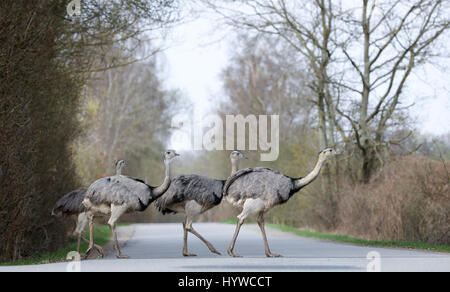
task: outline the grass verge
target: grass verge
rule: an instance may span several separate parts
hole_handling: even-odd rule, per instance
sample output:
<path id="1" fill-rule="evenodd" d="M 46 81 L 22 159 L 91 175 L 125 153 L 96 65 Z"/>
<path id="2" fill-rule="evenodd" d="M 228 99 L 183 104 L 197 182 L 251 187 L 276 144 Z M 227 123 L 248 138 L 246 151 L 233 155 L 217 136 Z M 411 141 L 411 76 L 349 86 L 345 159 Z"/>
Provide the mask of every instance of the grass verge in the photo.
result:
<path id="1" fill-rule="evenodd" d="M 420 242 L 406 242 L 384 241 L 373 241 L 349 236 L 345 235 L 324 233 L 314 232 L 306 230 L 298 229 L 297 228 L 283 225 L 271 224 L 266 224 L 267 226 L 298 235 L 304 237 L 323 239 L 329 240 L 337 242 L 353 244 L 364 246 L 385 247 L 405 248 L 427 250 L 443 252 L 450 253 L 450 246 L 446 245 L 436 245 Z M 225 223 L 236 224 L 237 222 L 236 218 L 230 220 L 222 221 Z"/>
<path id="2" fill-rule="evenodd" d="M 70 243 L 65 247 L 64 247 L 52 252 L 48 252 L 36 255 L 32 257 L 23 259 L 17 261 L 11 262 L 0 263 L 1 266 L 23 265 L 42 264 L 48 263 L 59 262 L 66 260 L 67 254 L 71 251 L 75 251 L 77 246 L 77 238 L 71 237 Z M 109 242 L 111 238 L 112 234 L 108 225 L 99 225 L 94 227 L 94 238 L 97 245 L 103 246 Z M 83 241 L 81 241 L 80 253 L 84 253 L 89 245 Z M 89 239 L 89 234 L 87 231 L 84 235 L 85 238 Z M 120 226 L 124 226 L 126 224 L 120 224 Z"/>

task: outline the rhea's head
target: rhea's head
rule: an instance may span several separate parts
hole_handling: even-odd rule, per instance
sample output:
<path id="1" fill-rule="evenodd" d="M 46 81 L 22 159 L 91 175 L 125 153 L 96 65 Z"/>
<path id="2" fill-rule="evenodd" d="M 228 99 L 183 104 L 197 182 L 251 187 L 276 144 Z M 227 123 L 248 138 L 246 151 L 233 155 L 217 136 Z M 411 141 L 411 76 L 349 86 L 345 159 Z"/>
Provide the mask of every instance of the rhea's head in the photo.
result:
<path id="1" fill-rule="evenodd" d="M 319 152 L 319 158 L 325 160 L 335 155 L 336 155 L 336 151 L 332 148 L 327 148 Z"/>
<path id="2" fill-rule="evenodd" d="M 239 151 L 235 150 L 230 153 L 230 158 L 231 160 L 248 159 L 248 157 L 246 155 Z"/>
<path id="3" fill-rule="evenodd" d="M 181 154 L 176 153 L 176 151 L 174 150 L 169 149 L 167 150 L 163 153 L 164 159 L 165 162 L 169 162 L 176 157 L 180 155 Z"/>
<path id="4" fill-rule="evenodd" d="M 123 168 L 124 167 L 128 165 L 126 161 L 122 159 L 118 160 L 116 160 L 114 164 L 116 170 L 116 174 L 121 174 L 121 172 Z"/>

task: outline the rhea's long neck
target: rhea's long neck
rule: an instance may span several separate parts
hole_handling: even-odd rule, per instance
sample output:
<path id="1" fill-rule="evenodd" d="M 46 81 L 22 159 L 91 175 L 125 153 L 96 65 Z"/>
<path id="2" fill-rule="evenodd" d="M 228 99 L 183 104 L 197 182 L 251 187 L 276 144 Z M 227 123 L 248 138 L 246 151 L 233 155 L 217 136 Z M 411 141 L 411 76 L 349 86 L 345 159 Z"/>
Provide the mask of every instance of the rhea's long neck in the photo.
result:
<path id="1" fill-rule="evenodd" d="M 318 176 L 323 165 L 325 161 L 325 159 L 321 158 L 320 157 L 314 168 L 309 174 L 302 178 L 296 179 L 294 183 L 294 188 L 297 190 L 299 190 L 313 181 Z"/>
<path id="2" fill-rule="evenodd" d="M 121 175 L 122 173 L 122 166 L 118 166 L 116 169 L 116 175 Z"/>
<path id="3" fill-rule="evenodd" d="M 163 182 L 160 186 L 156 187 L 153 191 L 153 197 L 155 198 L 160 196 L 165 193 L 165 191 L 169 188 L 171 179 L 170 161 L 165 161 L 165 177 Z"/>
<path id="4" fill-rule="evenodd" d="M 238 160 L 236 159 L 231 159 L 231 175 L 232 175 L 238 171 L 239 170 L 238 165 Z"/>

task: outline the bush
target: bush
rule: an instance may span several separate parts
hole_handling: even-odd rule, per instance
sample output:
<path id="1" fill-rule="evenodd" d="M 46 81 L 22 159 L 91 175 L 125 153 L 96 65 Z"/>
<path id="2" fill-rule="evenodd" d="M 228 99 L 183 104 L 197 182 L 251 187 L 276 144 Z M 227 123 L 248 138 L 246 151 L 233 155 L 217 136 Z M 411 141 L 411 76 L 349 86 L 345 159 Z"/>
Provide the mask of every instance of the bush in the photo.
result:
<path id="1" fill-rule="evenodd" d="M 76 178 L 69 146 L 77 132 L 78 124 L 75 117 L 78 107 L 78 96 L 80 85 L 65 68 L 65 60 L 58 59 L 57 41 L 64 23 L 64 18 L 58 16 L 65 10 L 61 2 L 41 1 L 2 1 L 0 7 L 0 187 L 0 261 L 9 261 L 31 256 L 39 252 L 56 249 L 66 242 L 67 226 L 49 215 L 53 205 L 64 193 L 77 188 Z"/>
<path id="2" fill-rule="evenodd" d="M 372 240 L 403 241 L 419 241 L 434 244 L 450 244 L 450 223 L 449 212 L 450 208 L 449 173 L 450 163 L 432 160 L 423 157 L 413 156 L 405 156 L 385 165 L 377 176 L 373 178 L 369 184 L 349 186 L 342 188 L 339 195 L 338 214 L 339 222 L 338 231 Z"/>

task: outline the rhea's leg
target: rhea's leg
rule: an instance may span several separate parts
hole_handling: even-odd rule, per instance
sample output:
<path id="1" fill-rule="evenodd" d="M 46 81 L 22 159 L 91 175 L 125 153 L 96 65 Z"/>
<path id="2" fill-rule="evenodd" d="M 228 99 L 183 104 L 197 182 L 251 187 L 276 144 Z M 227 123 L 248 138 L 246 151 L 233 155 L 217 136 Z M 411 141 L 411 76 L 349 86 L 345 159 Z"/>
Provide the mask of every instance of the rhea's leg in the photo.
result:
<path id="1" fill-rule="evenodd" d="M 187 216 L 185 220 L 183 223 L 183 230 L 184 234 L 183 239 L 183 248 L 182 255 L 185 256 L 196 256 L 196 254 L 192 254 L 188 253 L 187 247 L 187 243 L 188 231 L 186 227 L 187 223 Z"/>
<path id="2" fill-rule="evenodd" d="M 89 244 L 90 242 L 82 236 L 82 235 L 85 230 L 89 220 L 88 218 L 88 214 L 85 212 L 83 212 L 78 215 L 76 228 L 74 232 L 75 236 L 76 234 L 78 239 L 77 246 L 77 251 L 79 254 L 80 250 L 80 246 L 81 240 Z M 103 252 L 101 247 L 94 243 L 93 246 L 100 254 L 103 258 Z"/>
<path id="3" fill-rule="evenodd" d="M 87 223 L 87 220 L 86 213 L 80 213 L 77 217 L 75 231 L 74 229 L 73 236 L 77 236 L 77 247 L 76 251 L 79 255 L 80 251 L 80 246 L 81 234 L 80 229 L 84 229 Z M 81 214 L 84 214 L 82 217 Z M 81 219 L 80 217 L 81 215 Z"/>
<path id="4" fill-rule="evenodd" d="M 212 252 L 220 255 L 220 252 L 217 251 L 212 244 L 202 237 L 192 226 L 192 220 L 188 218 L 187 219 L 186 230 L 190 232 L 200 239 L 209 249 Z"/>
<path id="5" fill-rule="evenodd" d="M 104 255 L 102 247 L 94 243 L 94 248 L 97 249 L 97 250 L 100 254 L 103 259 Z M 88 240 L 82 236 L 80 236 L 83 241 L 87 243 L 89 243 L 89 240 Z"/>
<path id="6" fill-rule="evenodd" d="M 90 216 L 89 219 L 89 235 L 90 233 L 89 244 L 88 249 L 92 249 L 92 248 L 94 244 L 93 231 L 94 233 L 94 216 Z"/>
<path id="7" fill-rule="evenodd" d="M 241 257 L 233 252 L 236 240 L 239 233 L 241 227 L 245 220 L 238 217 L 238 221 L 236 227 L 235 232 L 233 236 L 232 240 L 229 247 L 227 251 L 230 256 L 235 257 Z"/>
<path id="8" fill-rule="evenodd" d="M 116 253 L 116 257 L 119 258 L 128 258 L 128 256 L 122 255 L 119 248 L 119 245 L 117 237 L 116 228 L 116 223 L 119 218 L 126 212 L 127 208 L 126 206 L 120 205 L 114 205 L 114 203 L 111 207 L 111 216 L 108 222 L 109 227 L 110 226 L 114 242 L 114 246 Z"/>
<path id="9" fill-rule="evenodd" d="M 221 253 L 215 249 L 213 245 L 205 239 L 191 226 L 188 230 L 190 232 L 196 236 L 202 241 L 204 242 L 207 247 L 208 247 L 211 252 L 216 254 L 221 255 Z"/>
<path id="10" fill-rule="evenodd" d="M 76 250 L 79 255 L 80 251 L 81 236 L 82 238 L 81 234 L 78 234 L 77 237 L 77 250 Z"/>
<path id="11" fill-rule="evenodd" d="M 259 226 L 261 230 L 262 235 L 265 247 L 265 253 L 267 257 L 280 257 L 280 255 L 271 253 L 268 243 L 265 231 L 264 224 L 264 216 L 263 218 L 264 212 L 260 212 L 258 218 L 257 216 L 257 221 Z"/>
<path id="12" fill-rule="evenodd" d="M 128 256 L 121 254 L 117 237 L 117 234 L 115 228 L 116 227 L 115 223 L 113 224 L 111 224 L 107 223 L 111 226 L 110 227 L 112 234 L 114 242 L 114 248 L 116 253 L 116 257 L 119 258 L 128 258 Z"/>
<path id="13" fill-rule="evenodd" d="M 235 242 L 239 233 L 240 229 L 246 218 L 252 214 L 257 213 L 263 211 L 265 206 L 263 201 L 260 199 L 247 199 L 244 204 L 243 207 L 243 211 L 236 217 L 238 217 L 238 221 L 234 235 L 231 243 L 228 249 L 228 254 L 231 256 L 235 257 L 239 257 L 240 256 L 234 253 L 233 253 Z"/>
<path id="14" fill-rule="evenodd" d="M 203 207 L 199 204 L 194 201 L 190 201 L 185 204 L 186 219 L 185 224 L 185 229 L 193 234 L 203 242 L 209 249 L 212 252 L 220 255 L 220 253 L 215 249 L 213 245 L 200 235 L 192 226 L 193 221 L 196 215 L 201 214 L 203 210 Z"/>
<path id="15" fill-rule="evenodd" d="M 89 253 L 91 252 L 92 248 L 94 245 L 93 233 L 94 229 L 94 217 L 92 213 L 87 213 L 87 217 L 89 224 L 89 243 L 88 248 L 85 253 L 84 256 L 84 258 L 88 257 Z"/>

